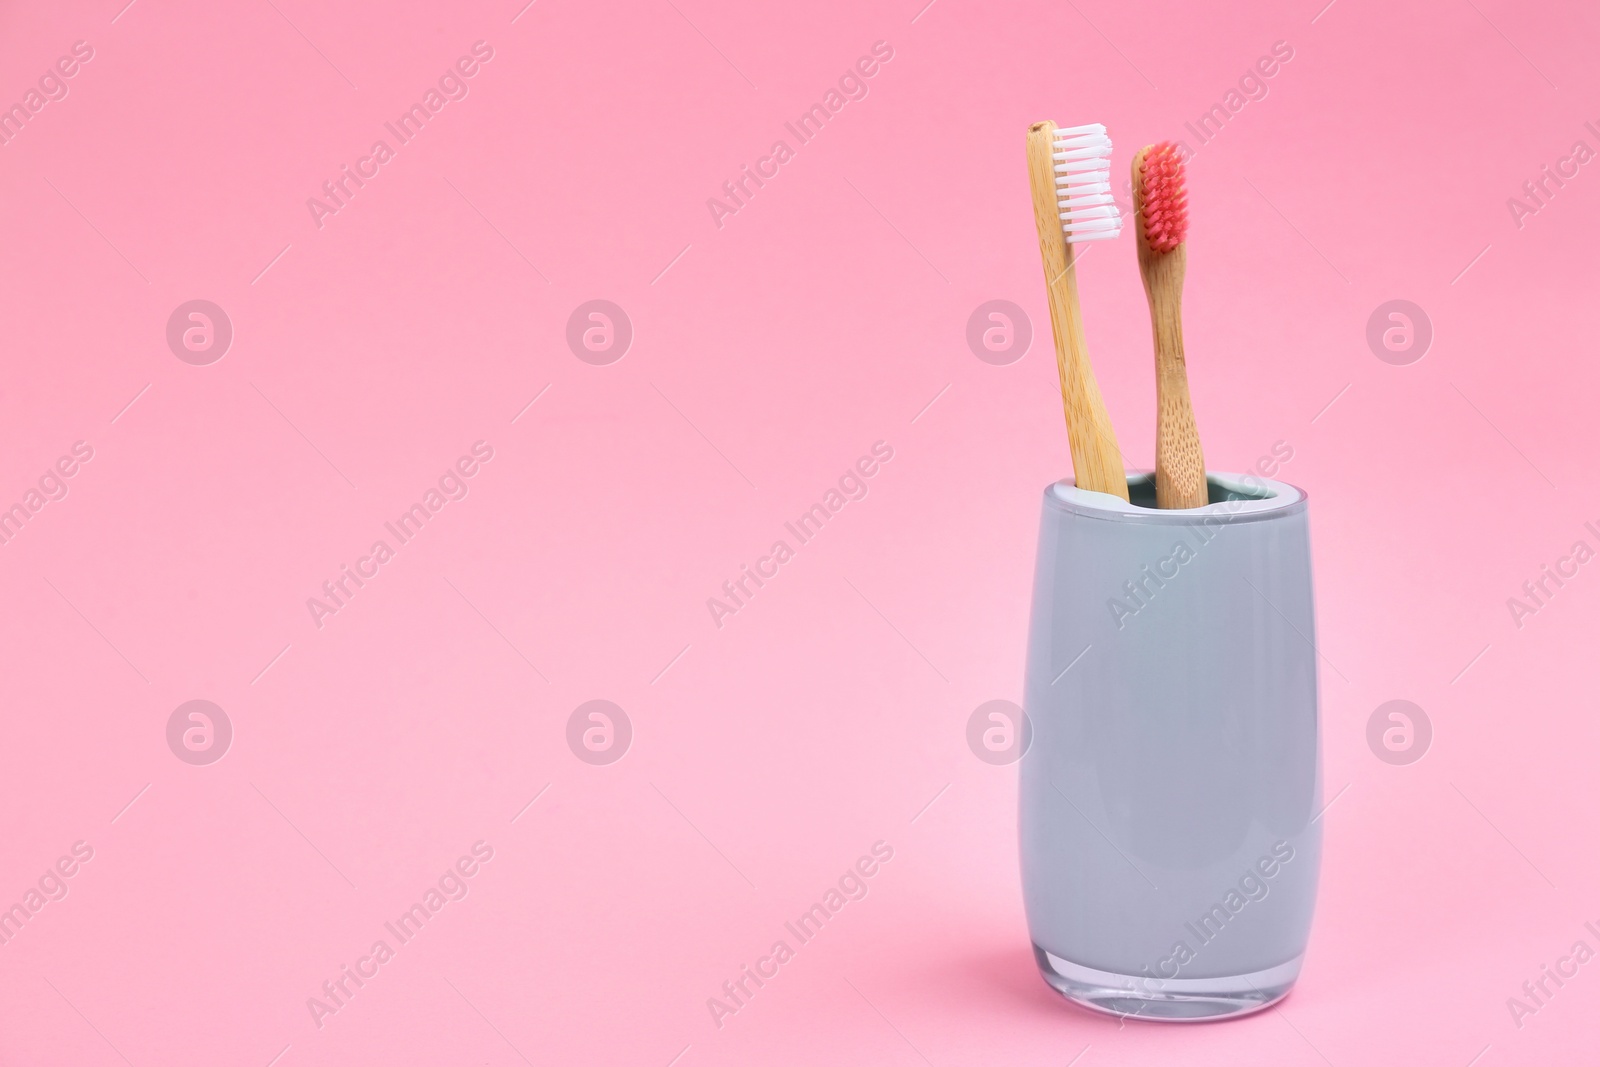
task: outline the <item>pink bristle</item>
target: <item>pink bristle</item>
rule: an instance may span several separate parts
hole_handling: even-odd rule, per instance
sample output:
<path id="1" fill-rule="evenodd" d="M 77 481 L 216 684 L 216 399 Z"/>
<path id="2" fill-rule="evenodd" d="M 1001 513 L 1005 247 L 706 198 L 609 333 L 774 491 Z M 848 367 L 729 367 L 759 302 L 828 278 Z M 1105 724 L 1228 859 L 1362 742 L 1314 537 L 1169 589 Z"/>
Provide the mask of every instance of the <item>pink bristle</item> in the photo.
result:
<path id="1" fill-rule="evenodd" d="M 1184 167 L 1174 142 L 1168 141 L 1154 146 L 1146 152 L 1142 163 L 1143 191 L 1142 213 L 1146 237 L 1151 249 L 1160 252 L 1170 252 L 1185 240 L 1188 225 Z"/>

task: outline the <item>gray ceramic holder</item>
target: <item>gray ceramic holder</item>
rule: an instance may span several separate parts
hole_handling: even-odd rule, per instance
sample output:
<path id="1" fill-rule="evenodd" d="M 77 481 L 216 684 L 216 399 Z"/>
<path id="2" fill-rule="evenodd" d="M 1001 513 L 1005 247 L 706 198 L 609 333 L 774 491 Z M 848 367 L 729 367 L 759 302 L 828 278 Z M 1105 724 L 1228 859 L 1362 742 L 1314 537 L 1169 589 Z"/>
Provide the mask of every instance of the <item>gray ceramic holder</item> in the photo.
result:
<path id="1" fill-rule="evenodd" d="M 1025 703 L 1033 738 L 1019 766 L 1021 861 L 1027 919 L 1038 964 L 1046 981 L 1073 1002 L 1116 1014 L 1170 1020 L 1214 1019 L 1262 1009 L 1287 994 L 1299 974 L 1312 916 L 1320 857 L 1321 787 L 1317 680 L 1306 494 L 1294 486 L 1249 475 L 1210 474 L 1208 506 L 1182 511 L 1156 510 L 1151 476 L 1129 477 L 1131 503 L 1059 481 L 1045 490 L 1029 641 Z"/>

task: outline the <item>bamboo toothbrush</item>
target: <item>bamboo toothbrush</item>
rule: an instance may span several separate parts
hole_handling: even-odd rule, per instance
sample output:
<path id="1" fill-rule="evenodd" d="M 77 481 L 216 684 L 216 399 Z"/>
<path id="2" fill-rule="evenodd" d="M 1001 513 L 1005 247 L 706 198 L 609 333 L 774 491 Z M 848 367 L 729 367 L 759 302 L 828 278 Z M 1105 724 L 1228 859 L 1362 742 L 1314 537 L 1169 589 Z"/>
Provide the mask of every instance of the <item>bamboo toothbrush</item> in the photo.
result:
<path id="1" fill-rule="evenodd" d="M 1027 137 L 1027 155 L 1033 206 L 1047 287 L 1049 308 L 1076 486 L 1129 499 L 1126 478 L 1115 435 L 1100 394 L 1086 348 L 1078 300 L 1072 244 L 1114 238 L 1121 232 L 1121 218 L 1110 193 L 1109 162 L 1112 146 L 1103 124 L 1058 129 L 1052 121 L 1030 125 Z"/>
<path id="2" fill-rule="evenodd" d="M 1141 149 L 1132 163 L 1137 255 L 1152 319 L 1158 395 L 1158 417 L 1156 459 L 1157 508 L 1168 509 L 1198 508 L 1209 503 L 1205 464 L 1190 398 L 1182 333 L 1181 306 L 1186 260 L 1187 209 L 1183 162 L 1171 141 Z"/>

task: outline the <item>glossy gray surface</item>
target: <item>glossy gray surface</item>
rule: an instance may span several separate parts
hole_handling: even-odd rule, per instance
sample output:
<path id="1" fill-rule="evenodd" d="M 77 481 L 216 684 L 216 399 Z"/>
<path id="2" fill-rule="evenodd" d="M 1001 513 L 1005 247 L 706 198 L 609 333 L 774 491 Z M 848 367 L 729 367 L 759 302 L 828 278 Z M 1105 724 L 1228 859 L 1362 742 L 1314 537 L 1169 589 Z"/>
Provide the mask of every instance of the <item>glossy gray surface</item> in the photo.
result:
<path id="1" fill-rule="evenodd" d="M 1310 926 L 1320 859 L 1320 776 L 1317 677 L 1307 512 L 1305 493 L 1284 483 L 1214 473 L 1210 506 L 1186 511 L 1155 511 L 1148 477 L 1129 478 L 1133 504 L 1059 483 L 1046 489 L 1036 572 L 1025 694 L 1034 739 L 1020 766 L 1020 829 L 1024 896 L 1032 939 L 1039 948 L 1080 965 L 1118 974 L 1185 980 L 1248 974 L 1299 960 Z"/>

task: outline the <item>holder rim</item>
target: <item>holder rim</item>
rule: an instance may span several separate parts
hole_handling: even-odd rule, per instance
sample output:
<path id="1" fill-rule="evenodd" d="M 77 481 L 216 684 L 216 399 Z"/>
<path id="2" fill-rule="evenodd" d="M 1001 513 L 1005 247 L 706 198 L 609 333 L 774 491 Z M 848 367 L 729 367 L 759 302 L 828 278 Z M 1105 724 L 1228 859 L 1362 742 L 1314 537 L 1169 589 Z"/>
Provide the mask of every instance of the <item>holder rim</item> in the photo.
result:
<path id="1" fill-rule="evenodd" d="M 1207 471 L 1207 481 L 1213 496 L 1224 496 L 1198 509 L 1163 510 L 1126 501 L 1112 495 L 1077 488 L 1073 478 L 1063 478 L 1044 488 L 1045 506 L 1082 517 L 1137 525 L 1184 526 L 1235 524 L 1274 520 L 1306 512 L 1310 495 L 1296 485 L 1247 473 Z M 1153 486 L 1154 472 L 1135 471 L 1128 474 L 1130 498 Z"/>

